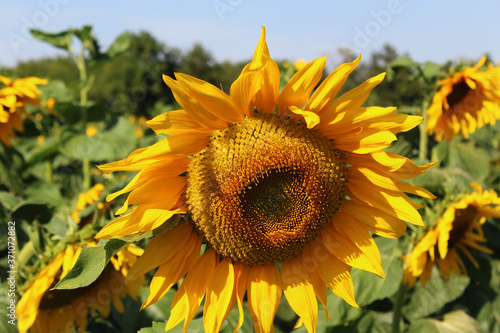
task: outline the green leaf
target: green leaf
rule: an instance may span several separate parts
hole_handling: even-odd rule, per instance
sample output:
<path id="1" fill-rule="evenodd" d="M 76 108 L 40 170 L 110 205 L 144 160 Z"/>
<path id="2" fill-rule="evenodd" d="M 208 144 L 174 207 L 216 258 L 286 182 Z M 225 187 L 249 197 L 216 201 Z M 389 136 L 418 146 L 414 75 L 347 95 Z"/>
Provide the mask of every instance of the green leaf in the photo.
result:
<path id="1" fill-rule="evenodd" d="M 65 31 L 58 33 L 48 33 L 40 31 L 35 29 L 30 29 L 32 35 L 39 40 L 47 42 L 54 46 L 65 50 L 69 52 L 71 49 L 71 44 L 73 35 L 73 31 Z"/>
<path id="2" fill-rule="evenodd" d="M 60 146 L 60 142 L 55 137 L 51 137 L 46 140 L 44 144 L 40 146 L 34 146 L 33 148 L 26 152 L 25 156 L 26 162 L 26 166 L 29 167 L 34 165 L 51 159 L 59 153 Z"/>
<path id="3" fill-rule="evenodd" d="M 130 47 L 131 37 L 129 33 L 126 32 L 117 37 L 117 38 L 113 43 L 108 49 L 106 53 L 107 53 L 110 58 L 114 58 L 124 52 Z"/>
<path id="4" fill-rule="evenodd" d="M 462 295 L 470 280 L 467 276 L 461 276 L 451 275 L 449 280 L 447 281 L 440 277 L 438 269 L 434 267 L 431 278 L 423 288 L 420 283 L 417 283 L 411 294 L 410 302 L 403 307 L 403 313 L 411 322 L 439 311 L 448 303 L 456 299 Z"/>
<path id="5" fill-rule="evenodd" d="M 73 29 L 74 34 L 79 38 L 82 43 L 84 43 L 88 41 L 89 39 L 93 39 L 92 28 L 92 27 L 87 25 L 80 29 Z"/>
<path id="6" fill-rule="evenodd" d="M 0 202 L 6 209 L 11 210 L 18 205 L 21 201 L 21 199 L 20 199 L 8 192 L 0 191 Z"/>
<path id="7" fill-rule="evenodd" d="M 443 141 L 434 147 L 432 155 L 442 161 L 445 166 L 454 167 L 459 167 L 471 175 L 475 181 L 481 182 L 489 174 L 490 166 L 490 157 L 482 148 L 475 146 L 473 141 L 465 142 L 452 141 L 448 142 Z"/>
<path id="8" fill-rule="evenodd" d="M 58 116 L 59 114 L 62 118 L 65 124 L 70 125 L 74 125 L 80 122 L 82 118 L 82 108 L 78 105 L 73 102 L 60 102 L 62 103 L 57 103 L 57 108 Z"/>
<path id="9" fill-rule="evenodd" d="M 152 327 L 142 328 L 142 329 L 137 332 L 139 333 L 163 333 L 165 332 L 166 322 L 153 322 L 152 325 Z"/>
<path id="10" fill-rule="evenodd" d="M 487 332 L 500 332 L 500 296 L 497 295 L 495 299 L 491 302 L 487 302 L 481 309 L 477 317 L 478 322 L 484 327 L 488 327 Z"/>
<path id="11" fill-rule="evenodd" d="M 458 310 L 445 314 L 442 321 L 434 319 L 421 319 L 411 323 L 408 333 L 419 333 L 423 332 L 430 333 L 486 333 L 475 319 L 471 317 L 461 310 Z"/>
<path id="12" fill-rule="evenodd" d="M 424 67 L 422 71 L 423 76 L 427 79 L 429 80 L 433 80 L 435 78 L 441 73 L 442 69 L 439 65 L 433 62 L 429 61 L 427 61 L 424 65 Z"/>
<path id="13" fill-rule="evenodd" d="M 357 332 L 362 333 L 390 333 L 392 329 L 393 313 L 391 312 L 380 312 L 370 311 L 361 318 L 357 325 Z M 402 318 L 401 319 L 400 327 L 404 327 L 404 322 Z"/>
<path id="14" fill-rule="evenodd" d="M 90 247 L 84 246 L 73 268 L 68 273 L 53 289 L 73 289 L 87 286 L 94 282 L 100 275 L 114 254 L 115 254 L 129 244 L 120 240 L 115 240 L 113 239 L 105 242 L 104 246 Z"/>
<path id="15" fill-rule="evenodd" d="M 388 64 L 388 67 L 393 67 L 391 68 L 399 67 L 410 68 L 414 68 L 418 66 L 418 63 L 414 62 L 410 57 L 406 56 L 402 56 L 397 58 Z"/>
<path id="16" fill-rule="evenodd" d="M 95 136 L 90 137 L 85 134 L 80 134 L 74 131 L 64 131 L 61 136 L 63 150 L 66 154 L 75 159 L 80 160 L 88 159 L 92 161 L 105 161 L 116 160 L 126 157 L 135 147 L 136 139 L 133 133 L 133 125 L 122 116 L 109 130 L 97 133 Z"/>
<path id="17" fill-rule="evenodd" d="M 166 322 L 153 322 L 153 326 L 148 328 L 142 328 L 138 333 L 165 333 Z M 188 326 L 187 332 L 204 332 L 203 318 L 199 318 L 197 319 L 191 320 Z M 183 333 L 183 321 L 175 327 L 169 330 L 169 332 L 174 333 Z"/>
<path id="18" fill-rule="evenodd" d="M 59 205 L 62 201 L 62 199 L 59 187 L 54 183 L 41 180 L 32 184 L 27 188 L 26 193 L 27 197 L 34 203 L 39 203 L 43 204 L 46 203 L 54 207 Z"/>
<path id="19" fill-rule="evenodd" d="M 92 59 L 90 66 L 92 71 L 94 72 L 112 61 L 117 57 L 124 52 L 130 48 L 131 37 L 129 33 L 123 33 L 118 37 L 108 49 L 107 52 L 102 54 L 97 58 Z"/>

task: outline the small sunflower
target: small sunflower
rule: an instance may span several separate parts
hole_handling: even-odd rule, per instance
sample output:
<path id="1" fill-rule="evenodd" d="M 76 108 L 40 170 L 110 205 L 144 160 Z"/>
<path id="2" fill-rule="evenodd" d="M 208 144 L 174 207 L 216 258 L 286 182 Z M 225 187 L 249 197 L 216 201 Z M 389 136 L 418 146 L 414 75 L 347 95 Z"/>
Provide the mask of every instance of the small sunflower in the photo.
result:
<path id="1" fill-rule="evenodd" d="M 27 77 L 14 80 L 0 75 L 0 81 L 5 87 L 0 90 L 0 140 L 7 146 L 11 146 L 10 138 L 14 138 L 16 137 L 13 129 L 19 132 L 24 130 L 23 126 L 22 115 L 27 115 L 25 104 L 28 103 L 34 105 L 38 105 L 40 102 L 40 98 L 38 97 L 41 93 L 37 86 L 47 84 L 48 80 L 35 77 Z"/>
<path id="2" fill-rule="evenodd" d="M 489 64 L 487 71 L 479 71 L 479 68 L 486 62 L 486 56 L 483 56 L 475 66 L 456 73 L 452 76 L 438 82 L 441 86 L 438 92 L 434 95 L 432 103 L 427 112 L 428 118 L 426 128 L 429 134 L 434 134 L 436 140 L 440 142 L 443 138 L 449 142 L 454 136 L 461 135 L 466 138 L 478 128 L 480 128 L 487 124 L 494 124 L 500 117 L 500 83 L 499 79 L 500 75 L 500 67 L 495 67 Z"/>
<path id="3" fill-rule="evenodd" d="M 407 257 L 404 273 L 404 281 L 407 286 L 414 286 L 418 277 L 423 286 L 430 278 L 433 266 L 437 264 L 443 277 L 448 279 L 450 274 L 461 275 L 467 274 L 461 255 L 465 255 L 475 267 L 479 268 L 478 264 L 471 253 L 470 249 L 474 249 L 491 254 L 491 250 L 479 244 L 486 242 L 482 229 L 482 225 L 488 217 L 500 217 L 500 199 L 495 191 L 491 190 L 483 192 L 479 184 L 472 182 L 475 192 L 466 195 L 459 201 L 453 204 L 446 210 L 433 229 L 429 230 L 413 249 L 411 255 Z"/>
<path id="4" fill-rule="evenodd" d="M 84 210 L 88 206 L 94 203 L 102 194 L 105 188 L 103 184 L 98 183 L 86 192 L 79 195 L 78 201 L 75 209 L 71 216 L 75 221 L 76 223 L 80 223 L 81 219 L 79 215 L 80 211 Z"/>
<path id="5" fill-rule="evenodd" d="M 74 332 L 76 322 L 78 332 L 86 332 L 88 311 L 95 315 L 97 310 L 103 318 L 109 315 L 111 302 L 119 312 L 125 311 L 121 299 L 128 294 L 136 300 L 139 295 L 139 286 L 144 283 L 144 276 L 137 276 L 135 280 L 125 280 L 130 268 L 136 261 L 138 256 L 142 254 L 143 250 L 132 244 L 119 252 L 114 256 L 99 278 L 89 286 L 70 290 L 51 290 L 73 267 L 82 249 L 82 245 L 73 244 L 67 247 L 61 252 L 42 270 L 37 274 L 32 283 L 22 297 L 17 306 L 19 333 L 25 333 L 29 330 L 34 333 Z M 89 242 L 84 246 L 97 246 L 96 242 Z"/>
<path id="6" fill-rule="evenodd" d="M 188 75 L 176 73 L 174 79 L 164 75 L 164 82 L 169 86 L 182 109 L 160 115 L 148 122 L 153 131 L 168 137 L 147 148 L 138 149 L 122 160 L 100 166 L 104 172 L 140 171 L 125 188 L 108 196 L 108 201 L 131 191 L 117 218 L 100 231 L 97 238 L 114 238 L 155 229 L 175 215 L 180 215 L 180 221 L 172 228 L 152 238 L 144 253 L 130 271 L 129 279 L 158 267 L 150 285 L 150 293 L 143 307 L 158 301 L 174 284 L 183 279 L 173 299 L 171 315 L 165 328 L 169 330 L 184 320 L 184 331 L 205 297 L 203 319 L 206 332 L 218 332 L 235 303 L 241 313 L 235 332 L 243 323 L 243 302 L 245 293 L 256 332 L 273 331 L 273 320 L 283 293 L 299 317 L 298 326 L 304 324 L 310 333 L 316 330 L 318 311 L 317 299 L 326 306 L 326 286 L 356 308 L 350 271 L 353 266 L 384 277 L 379 251 L 369 232 L 396 239 L 406 231 L 406 221 L 423 226 L 418 207 L 404 192 L 428 198 L 434 198 L 427 190 L 400 180 L 415 177 L 434 165 L 417 166 L 407 158 L 382 150 L 396 140 L 396 133 L 409 130 L 422 121 L 421 117 L 395 113 L 396 108 L 362 107 L 371 90 L 383 80 L 384 74 L 369 79 L 357 88 L 335 97 L 361 59 L 341 65 L 316 88 L 322 76 L 326 56 L 305 64 L 279 93 L 280 72 L 269 53 L 264 28 L 252 60 L 231 87 L 229 96 L 211 84 Z"/>

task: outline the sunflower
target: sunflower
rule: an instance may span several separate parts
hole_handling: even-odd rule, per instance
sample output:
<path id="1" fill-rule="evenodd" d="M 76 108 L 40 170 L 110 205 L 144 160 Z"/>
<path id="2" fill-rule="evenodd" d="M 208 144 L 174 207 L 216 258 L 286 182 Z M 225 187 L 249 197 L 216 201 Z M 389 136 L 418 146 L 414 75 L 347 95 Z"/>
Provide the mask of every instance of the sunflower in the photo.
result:
<path id="1" fill-rule="evenodd" d="M 82 249 L 82 245 L 73 244 L 65 248 L 62 252 L 58 253 L 50 263 L 37 274 L 31 285 L 23 295 L 17 306 L 19 332 L 24 333 L 31 328 L 31 332 L 49 333 L 56 332 L 75 332 L 75 321 L 79 332 L 86 332 L 88 309 L 94 316 L 97 310 L 103 318 L 109 315 L 111 301 L 118 312 L 123 312 L 124 308 L 120 298 L 129 295 L 135 299 L 139 296 L 139 286 L 144 283 L 144 276 L 136 276 L 135 280 L 125 280 L 130 268 L 136 261 L 138 256 L 142 254 L 143 250 L 132 244 L 117 253 L 112 259 L 100 277 L 89 286 L 70 290 L 51 290 L 73 267 Z M 96 242 L 89 242 L 84 246 L 97 246 Z"/>
<path id="2" fill-rule="evenodd" d="M 81 219 L 79 215 L 81 211 L 98 200 L 104 190 L 104 184 L 98 183 L 86 192 L 79 195 L 76 207 L 74 211 L 71 216 L 75 221 L 76 223 L 80 223 Z"/>
<path id="3" fill-rule="evenodd" d="M 326 59 L 322 57 L 309 63 L 294 75 L 280 93 L 279 88 L 280 72 L 269 53 L 264 28 L 252 60 L 231 87 L 229 95 L 209 83 L 177 72 L 174 79 L 164 75 L 164 82 L 169 86 L 182 109 L 168 112 L 149 121 L 148 125 L 158 134 L 169 136 L 149 147 L 136 150 L 125 159 L 99 166 L 104 172 L 123 171 L 139 171 L 125 188 L 108 196 L 108 201 L 131 191 L 125 203 L 116 213 L 121 216 L 102 228 L 96 238 L 110 238 L 145 232 L 166 224 L 170 229 L 153 237 L 140 258 L 130 271 L 130 279 L 157 267 L 144 308 L 157 301 L 175 284 L 183 279 L 173 299 L 171 315 L 165 328 L 169 330 L 184 320 L 184 331 L 205 297 L 203 323 L 207 332 L 217 332 L 235 303 L 241 313 L 235 332 L 243 322 L 243 301 L 245 293 L 256 332 L 273 331 L 273 321 L 282 293 L 299 317 L 298 326 L 304 324 L 309 331 L 315 331 L 318 313 L 317 299 L 325 306 L 328 287 L 352 306 L 356 306 L 350 272 L 353 266 L 383 276 L 380 254 L 369 232 L 396 239 L 406 231 L 406 221 L 423 226 L 418 207 L 404 192 L 430 198 L 434 196 L 426 190 L 399 180 L 415 177 L 433 165 L 418 166 L 408 159 L 382 150 L 396 139 L 395 133 L 409 130 L 422 121 L 421 117 L 395 113 L 395 108 L 361 107 L 374 87 L 383 80 L 384 74 L 371 78 L 358 87 L 335 98 L 347 78 L 361 59 L 341 65 L 318 86 Z"/>
<path id="4" fill-rule="evenodd" d="M 440 142 L 443 138 L 448 141 L 457 135 L 461 135 L 466 138 L 478 128 L 480 128 L 487 124 L 494 124 L 500 117 L 500 83 L 499 79 L 500 75 L 500 67 L 495 67 L 489 64 L 487 71 L 479 71 L 479 68 L 487 61 L 484 55 L 474 67 L 469 67 L 462 71 L 456 73 L 452 76 L 438 82 L 441 87 L 434 96 L 432 103 L 427 112 L 428 118 L 426 128 L 429 134 L 434 134 L 436 140 Z"/>
<path id="5" fill-rule="evenodd" d="M 459 201 L 451 205 L 438 220 L 434 228 L 428 231 L 413 249 L 411 255 L 407 257 L 404 273 L 404 281 L 407 286 L 414 286 L 418 277 L 423 286 L 429 280 L 434 264 L 437 264 L 443 277 L 448 279 L 450 274 L 461 275 L 467 274 L 461 255 L 466 256 L 475 267 L 479 268 L 478 264 L 471 253 L 472 248 L 490 254 L 491 250 L 480 244 L 486 242 L 482 228 L 483 224 L 488 217 L 500 217 L 500 199 L 495 191 L 483 191 L 479 184 L 472 182 L 475 192 L 466 195 Z"/>
<path id="6" fill-rule="evenodd" d="M 48 80 L 35 77 L 27 77 L 14 80 L 0 75 L 0 81 L 5 87 L 0 90 L 0 139 L 6 146 L 11 146 L 10 137 L 16 138 L 13 129 L 19 132 L 23 131 L 22 115 L 27 115 L 25 105 L 27 103 L 34 105 L 38 105 L 40 102 L 40 98 L 38 97 L 41 93 L 37 86 L 47 84 Z"/>

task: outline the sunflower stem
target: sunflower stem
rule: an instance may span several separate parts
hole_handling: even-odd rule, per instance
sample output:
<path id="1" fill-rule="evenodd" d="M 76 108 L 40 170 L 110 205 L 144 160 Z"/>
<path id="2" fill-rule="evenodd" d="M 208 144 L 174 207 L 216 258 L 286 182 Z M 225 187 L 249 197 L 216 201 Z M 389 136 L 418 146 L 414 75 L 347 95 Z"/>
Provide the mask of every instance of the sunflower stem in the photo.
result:
<path id="1" fill-rule="evenodd" d="M 427 117 L 427 113 L 428 103 L 426 99 L 422 104 L 422 113 L 423 121 L 420 123 L 419 128 L 420 137 L 419 146 L 419 159 L 422 160 L 428 159 L 427 158 L 428 135 L 426 129 Z"/>
<path id="2" fill-rule="evenodd" d="M 391 332 L 394 333 L 399 333 L 400 331 L 400 325 L 402 309 L 405 297 L 406 288 L 403 282 L 402 280 L 398 291 L 396 297 L 393 308 L 393 317 L 392 328 Z"/>
<path id="3" fill-rule="evenodd" d="M 90 188 L 90 162 L 88 158 L 84 158 L 82 165 L 83 171 L 83 190 L 86 191 Z"/>

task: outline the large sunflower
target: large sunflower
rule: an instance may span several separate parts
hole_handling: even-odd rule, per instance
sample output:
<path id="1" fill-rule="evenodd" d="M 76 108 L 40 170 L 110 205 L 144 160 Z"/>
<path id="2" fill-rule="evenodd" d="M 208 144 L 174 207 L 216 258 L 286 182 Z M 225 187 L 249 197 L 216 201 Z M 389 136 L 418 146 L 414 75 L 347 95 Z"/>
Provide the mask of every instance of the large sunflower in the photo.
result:
<path id="1" fill-rule="evenodd" d="M 384 73 L 335 98 L 343 84 L 361 59 L 341 65 L 314 90 L 321 78 L 326 56 L 310 62 L 295 74 L 280 93 L 279 88 L 280 71 L 269 54 L 264 29 L 252 60 L 231 87 L 230 96 L 211 84 L 184 74 L 163 77 L 182 109 L 161 114 L 147 123 L 157 134 L 169 136 L 149 147 L 136 150 L 123 160 L 99 166 L 106 173 L 122 170 L 140 171 L 125 188 L 109 196 L 108 201 L 132 190 L 118 214 L 125 214 L 103 227 L 97 238 L 110 238 L 145 232 L 160 226 L 176 214 L 182 218 L 173 228 L 154 237 L 139 260 L 131 269 L 130 279 L 159 266 L 151 282 L 149 296 L 142 307 L 155 303 L 175 284 L 185 276 L 173 300 L 171 314 L 166 326 L 167 331 L 184 320 L 185 331 L 206 294 L 203 318 L 206 332 L 218 332 L 232 307 L 237 304 L 240 314 L 237 331 L 243 321 L 242 301 L 246 292 L 249 309 L 257 332 L 273 331 L 273 320 L 283 292 L 292 308 L 309 331 L 315 331 L 318 311 L 317 300 L 326 305 L 326 286 L 350 304 L 356 306 L 350 273 L 352 266 L 384 276 L 379 251 L 370 234 L 396 238 L 405 232 L 406 221 L 423 226 L 417 205 L 404 192 L 430 198 L 434 196 L 424 189 L 399 180 L 417 176 L 433 165 L 418 166 L 405 157 L 382 151 L 396 139 L 395 133 L 409 130 L 422 121 L 420 117 L 395 113 L 395 108 L 361 107 L 374 87 L 384 79 Z"/>
<path id="2" fill-rule="evenodd" d="M 133 280 L 124 281 L 131 267 L 144 251 L 133 244 L 122 250 L 116 254 L 98 279 L 89 286 L 70 290 L 51 290 L 73 267 L 82 249 L 82 245 L 72 244 L 58 254 L 54 258 L 46 267 L 37 274 L 32 283 L 22 297 L 17 306 L 18 320 L 18 328 L 20 333 L 29 331 L 36 333 L 75 332 L 75 322 L 78 332 L 86 332 L 88 311 L 95 315 L 97 310 L 103 318 L 109 315 L 111 302 L 119 312 L 125 311 L 120 298 L 130 295 L 135 299 L 139 296 L 139 286 L 144 283 L 144 276 L 138 276 Z M 96 242 L 89 242 L 85 246 L 97 246 Z"/>
<path id="3" fill-rule="evenodd" d="M 460 275 L 465 275 L 467 271 L 460 255 L 465 255 L 475 267 L 480 267 L 472 255 L 470 249 L 475 249 L 487 253 L 493 252 L 479 243 L 486 242 L 482 229 L 482 225 L 488 217 L 500 217 L 500 199 L 493 190 L 483 192 L 478 183 L 472 183 L 475 192 L 466 195 L 459 201 L 451 205 L 439 219 L 434 228 L 429 230 L 413 249 L 411 255 L 407 257 L 404 273 L 404 280 L 406 285 L 413 286 L 418 278 L 423 286 L 429 280 L 434 264 L 438 264 L 442 276 L 447 279 L 451 274 Z"/>
<path id="4" fill-rule="evenodd" d="M 0 91 L 0 139 L 6 146 L 11 146 L 10 137 L 15 138 L 16 137 L 13 129 L 19 132 L 23 131 L 22 115 L 27 115 L 25 105 L 27 103 L 34 105 L 38 105 L 40 101 L 39 95 L 42 93 L 37 86 L 47 84 L 48 80 L 35 77 L 27 77 L 14 80 L 0 75 L 0 81 L 4 86 Z"/>
<path id="5" fill-rule="evenodd" d="M 448 141 L 457 135 L 461 135 L 466 138 L 478 128 L 482 127 L 487 124 L 494 124 L 500 117 L 500 84 L 499 80 L 500 74 L 500 68 L 489 65 L 488 70 L 479 72 L 479 68 L 486 62 L 486 56 L 483 56 L 475 66 L 469 67 L 462 71 L 456 73 L 452 76 L 438 82 L 441 86 L 438 92 L 434 95 L 432 103 L 427 112 L 428 118 L 426 128 L 429 134 L 434 134 L 436 140 L 440 142 L 443 138 Z"/>

